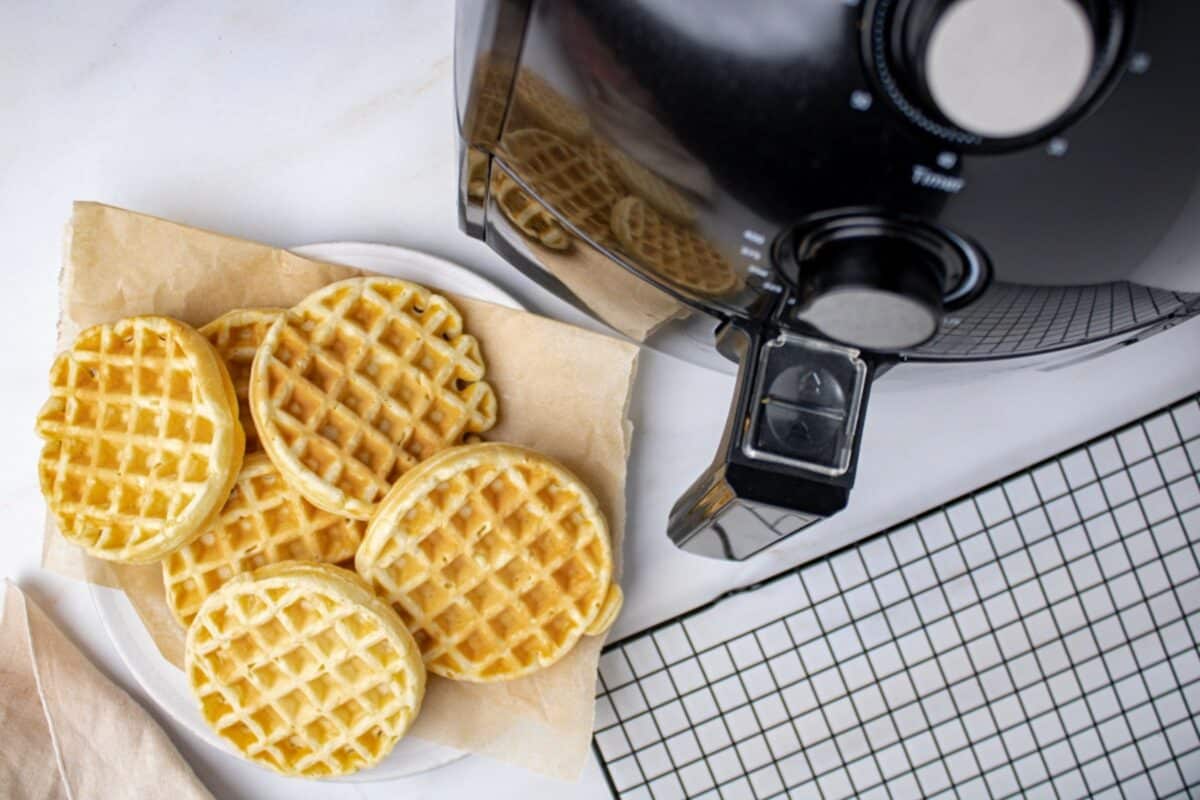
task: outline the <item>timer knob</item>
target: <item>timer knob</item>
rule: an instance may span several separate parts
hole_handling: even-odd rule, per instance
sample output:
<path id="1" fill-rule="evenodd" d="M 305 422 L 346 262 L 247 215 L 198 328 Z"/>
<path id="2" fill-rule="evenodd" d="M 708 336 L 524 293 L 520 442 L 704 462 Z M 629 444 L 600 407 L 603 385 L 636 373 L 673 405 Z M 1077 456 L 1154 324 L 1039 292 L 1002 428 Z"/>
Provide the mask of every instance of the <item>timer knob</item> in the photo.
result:
<path id="1" fill-rule="evenodd" d="M 909 14 L 908 25 L 916 24 L 921 30 L 906 32 L 907 62 L 917 73 L 930 102 L 943 117 L 965 131 L 995 140 L 1025 136 L 1051 124 L 1073 107 L 1080 98 L 1095 63 L 1097 42 L 1091 19 L 1078 0 L 953 0 L 927 4 L 921 13 Z"/>
<path id="2" fill-rule="evenodd" d="M 806 243 L 799 274 L 796 317 L 835 341 L 865 349 L 888 352 L 902 350 L 921 344 L 937 332 L 942 314 L 941 262 L 929 248 L 907 237 L 861 231 L 832 229 L 814 234 Z"/>

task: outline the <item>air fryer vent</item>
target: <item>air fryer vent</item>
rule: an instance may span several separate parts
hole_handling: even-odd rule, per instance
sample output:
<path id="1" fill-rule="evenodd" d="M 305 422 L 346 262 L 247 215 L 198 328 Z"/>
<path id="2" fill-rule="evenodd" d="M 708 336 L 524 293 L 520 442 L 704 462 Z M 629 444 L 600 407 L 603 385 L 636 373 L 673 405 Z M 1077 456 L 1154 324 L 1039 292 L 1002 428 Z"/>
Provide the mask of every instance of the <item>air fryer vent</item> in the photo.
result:
<path id="1" fill-rule="evenodd" d="M 1200 295 L 1171 292 L 1123 282 L 1084 287 L 1037 287 L 996 282 L 977 302 L 944 317 L 940 331 L 931 340 L 909 353 L 917 359 L 952 359 L 1014 356 L 1056 349 L 1101 339 L 1136 329 L 1177 313 L 1186 316 L 1200 312 Z"/>

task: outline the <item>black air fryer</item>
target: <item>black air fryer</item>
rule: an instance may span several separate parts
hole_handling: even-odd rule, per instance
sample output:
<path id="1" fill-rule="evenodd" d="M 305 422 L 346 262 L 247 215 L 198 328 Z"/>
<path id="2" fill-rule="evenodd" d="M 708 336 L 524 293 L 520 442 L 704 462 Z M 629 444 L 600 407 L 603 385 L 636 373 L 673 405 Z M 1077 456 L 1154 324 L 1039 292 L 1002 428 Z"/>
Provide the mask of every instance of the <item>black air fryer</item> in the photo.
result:
<path id="1" fill-rule="evenodd" d="M 672 509 L 668 534 L 683 549 L 717 558 L 742 559 L 845 507 L 852 486 L 871 382 L 894 366 L 1023 358 L 1032 363 L 1087 358 L 1152 335 L 1200 312 L 1200 267 L 1193 253 L 1200 234 L 1200 62 L 1194 32 L 1200 29 L 1200 4 L 1150 0 L 688 0 L 471 0 L 458 5 L 455 78 L 461 146 L 460 209 L 462 226 L 543 285 L 639 342 L 739 376 L 718 458 Z"/>

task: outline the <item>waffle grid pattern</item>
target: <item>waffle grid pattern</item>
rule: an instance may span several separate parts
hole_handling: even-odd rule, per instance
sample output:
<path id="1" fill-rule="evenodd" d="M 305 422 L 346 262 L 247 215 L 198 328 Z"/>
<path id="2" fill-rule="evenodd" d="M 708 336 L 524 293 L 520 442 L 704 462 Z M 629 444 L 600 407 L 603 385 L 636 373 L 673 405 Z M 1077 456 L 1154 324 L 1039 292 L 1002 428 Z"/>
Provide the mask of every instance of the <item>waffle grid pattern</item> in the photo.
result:
<path id="1" fill-rule="evenodd" d="M 618 202 L 612 209 L 611 226 L 625 252 L 640 266 L 676 285 L 699 294 L 714 295 L 730 291 L 736 284 L 736 275 L 730 263 L 705 239 L 693 231 L 665 218 L 638 197 L 627 197 Z"/>
<path id="2" fill-rule="evenodd" d="M 611 210 L 620 196 L 617 188 L 607 178 L 603 167 L 582 149 L 546 131 L 531 128 L 506 133 L 501 142 L 501 150 L 509 156 L 509 165 L 516 175 L 547 208 L 551 208 L 582 236 L 598 244 L 608 246 L 612 241 L 610 222 Z"/>
<path id="3" fill-rule="evenodd" d="M 579 490 L 548 465 L 508 459 L 479 460 L 449 474 L 439 471 L 441 479 L 395 511 L 389 505 L 373 523 L 356 565 L 360 573 L 395 607 L 417 641 L 430 671 L 446 677 L 484 681 L 521 675 L 558 660 L 592 624 L 600 612 L 613 575 L 607 528 L 592 502 L 583 502 Z M 382 546 L 375 546 L 376 536 L 384 536 Z"/>
<path id="4" fill-rule="evenodd" d="M 571 142 L 581 142 L 588 137 L 591 128 L 587 115 L 565 98 L 542 77 L 525 67 L 519 71 L 515 84 L 515 97 L 518 111 L 531 120 L 534 126 L 544 129 Z"/>
<path id="5" fill-rule="evenodd" d="M 266 455 L 260 453 L 248 457 L 216 524 L 163 560 L 163 575 L 168 604 L 182 625 L 189 625 L 204 599 L 232 577 L 271 564 L 292 560 L 338 563 L 353 557 L 365 530 L 364 521 L 347 519 L 314 507 L 288 485 Z"/>
<path id="6" fill-rule="evenodd" d="M 482 201 L 487 195 L 487 183 L 489 168 L 489 160 L 487 155 L 471 146 L 466 153 L 468 169 L 468 195 L 470 199 Z"/>
<path id="7" fill-rule="evenodd" d="M 270 326 L 284 311 L 280 309 L 243 309 L 228 312 L 198 330 L 214 347 L 229 371 L 238 400 L 239 417 L 245 436 L 247 453 L 253 453 L 262 449 L 249 406 L 249 386 L 251 367 L 254 357 Z"/>
<path id="8" fill-rule="evenodd" d="M 330 511 L 365 519 L 398 477 L 421 460 L 495 424 L 497 411 L 494 390 L 483 380 L 484 366 L 476 339 L 463 333 L 461 315 L 446 299 L 413 284 L 393 279 L 353 279 L 329 286 L 304 301 L 274 326 L 255 363 L 251 402 L 266 448 L 287 477 L 305 476 L 293 481 L 311 502 Z"/>
<path id="9" fill-rule="evenodd" d="M 216 495 L 224 488 L 213 475 L 234 468 L 230 434 L 222 450 L 220 427 L 232 428 L 231 412 L 222 417 L 219 410 L 229 402 L 214 353 L 208 370 L 195 346 L 208 347 L 197 335 L 192 347 L 181 341 L 182 326 L 160 318 L 137 317 L 85 330 L 69 352 L 59 355 L 51 369 L 49 399 L 39 415 L 37 429 L 45 441 L 39 465 L 42 486 L 62 534 L 99 556 L 120 560 L 153 560 L 191 534 L 188 529 L 202 524 L 204 505 L 220 503 Z"/>
<path id="10" fill-rule="evenodd" d="M 624 181 L 621 175 L 616 169 L 614 157 L 614 148 L 607 141 L 593 136 L 586 145 L 585 152 L 595 163 L 601 167 L 606 178 L 612 186 L 620 190 L 624 188 Z"/>
<path id="11" fill-rule="evenodd" d="M 188 671 L 204 717 L 217 732 L 250 759 L 283 773 L 317 777 L 345 774 L 378 763 L 405 732 L 419 708 L 421 687 L 410 671 L 410 661 L 375 616 L 350 599 L 328 588 L 318 590 L 310 583 L 291 585 L 279 580 L 232 584 L 203 607 L 189 634 Z"/>
<path id="12" fill-rule="evenodd" d="M 596 747 L 615 795 L 624 798 L 1017 798 L 1187 798 L 1200 789 L 1200 395 L 1156 413 L 827 557 L 609 646 L 601 660 Z"/>
<path id="13" fill-rule="evenodd" d="M 511 67 L 499 64 L 490 54 L 480 58 L 474 78 L 479 88 L 471 94 L 475 99 L 474 105 L 469 109 L 469 118 L 466 122 L 466 128 L 470 133 L 471 144 L 488 147 L 499 138 L 502 128 L 510 91 L 514 82 Z"/>
<path id="14" fill-rule="evenodd" d="M 566 250 L 570 245 L 570 236 L 547 210 L 531 198 L 503 171 L 497 170 L 493 178 L 492 192 L 498 206 L 511 223 L 526 236 L 553 250 Z"/>

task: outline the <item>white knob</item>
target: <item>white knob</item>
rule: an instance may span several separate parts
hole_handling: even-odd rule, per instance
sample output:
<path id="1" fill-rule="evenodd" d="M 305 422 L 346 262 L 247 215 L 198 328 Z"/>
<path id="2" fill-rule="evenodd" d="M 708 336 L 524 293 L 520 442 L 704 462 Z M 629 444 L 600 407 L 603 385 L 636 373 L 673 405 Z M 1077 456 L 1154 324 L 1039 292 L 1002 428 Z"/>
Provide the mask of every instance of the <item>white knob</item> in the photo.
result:
<path id="1" fill-rule="evenodd" d="M 1094 37 L 1086 14 L 1075 0 L 957 0 L 941 15 L 931 32 L 925 55 L 926 83 L 935 102 L 946 118 L 965 130 L 986 137 L 1016 137 L 1033 131 L 1053 121 L 1073 104 L 1085 84 L 1094 60 Z"/>

